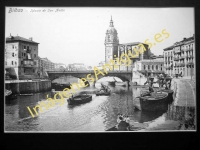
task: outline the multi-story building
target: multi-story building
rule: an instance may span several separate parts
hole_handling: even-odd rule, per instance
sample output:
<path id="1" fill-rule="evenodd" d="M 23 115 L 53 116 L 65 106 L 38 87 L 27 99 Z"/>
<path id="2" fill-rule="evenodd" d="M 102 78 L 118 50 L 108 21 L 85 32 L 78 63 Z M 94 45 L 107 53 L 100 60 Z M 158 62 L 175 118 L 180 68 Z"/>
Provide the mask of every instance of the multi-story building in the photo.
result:
<path id="1" fill-rule="evenodd" d="M 143 73 L 149 72 L 158 73 L 164 73 L 164 62 L 163 58 L 156 58 L 154 59 L 143 59 L 139 61 L 136 61 L 133 66 L 133 71 L 137 71 Z"/>
<path id="2" fill-rule="evenodd" d="M 40 58 L 40 67 L 41 71 L 50 70 L 54 70 L 55 68 L 55 64 L 47 58 Z"/>
<path id="3" fill-rule="evenodd" d="M 185 38 L 181 41 L 177 42 L 173 45 L 164 49 L 164 56 L 165 72 L 170 75 L 179 74 L 181 73 L 183 76 L 187 76 L 194 75 L 194 71 L 195 71 L 194 67 L 195 61 L 195 54 L 194 56 L 195 50 L 195 43 L 194 34 L 192 37 L 186 38 Z"/>
<path id="4" fill-rule="evenodd" d="M 170 74 L 168 75 L 173 75 L 173 68 L 174 64 L 173 66 L 174 59 L 173 46 L 172 46 L 165 48 L 163 53 L 164 55 L 164 69 L 165 73 Z"/>
<path id="5" fill-rule="evenodd" d="M 5 68 L 6 70 L 9 74 L 11 78 L 16 79 L 29 79 L 36 78 L 39 76 L 38 63 L 38 44 L 40 43 L 34 42 L 32 38 L 27 39 L 19 36 L 15 36 L 9 35 L 11 36 L 6 38 L 5 51 Z"/>
<path id="6" fill-rule="evenodd" d="M 82 63 L 72 63 L 74 64 L 69 64 L 68 66 L 70 71 L 80 71 L 87 70 L 86 66 Z"/>
<path id="7" fill-rule="evenodd" d="M 55 69 L 65 69 L 66 67 L 66 65 L 62 63 L 55 63 Z"/>

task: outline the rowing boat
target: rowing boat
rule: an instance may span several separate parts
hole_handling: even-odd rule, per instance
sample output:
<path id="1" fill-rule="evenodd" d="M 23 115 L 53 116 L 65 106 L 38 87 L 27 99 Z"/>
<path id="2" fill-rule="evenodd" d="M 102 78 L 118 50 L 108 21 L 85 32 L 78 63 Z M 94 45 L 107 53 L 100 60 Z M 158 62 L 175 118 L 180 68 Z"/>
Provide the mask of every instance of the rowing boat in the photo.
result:
<path id="1" fill-rule="evenodd" d="M 78 95 L 74 97 L 70 98 L 67 100 L 69 105 L 80 104 L 86 103 L 92 100 L 92 95 L 82 94 L 83 95 Z"/>

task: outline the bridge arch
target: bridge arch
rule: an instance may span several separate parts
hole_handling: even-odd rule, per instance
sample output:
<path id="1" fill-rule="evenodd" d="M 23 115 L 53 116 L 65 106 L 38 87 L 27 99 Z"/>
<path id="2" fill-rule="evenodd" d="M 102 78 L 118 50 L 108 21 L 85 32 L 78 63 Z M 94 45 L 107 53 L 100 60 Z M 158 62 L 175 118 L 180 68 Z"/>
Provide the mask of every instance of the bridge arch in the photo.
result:
<path id="1" fill-rule="evenodd" d="M 94 85 L 95 83 L 95 82 L 102 78 L 105 77 L 111 76 L 120 78 L 123 81 L 128 81 L 128 82 L 132 80 L 132 71 L 108 71 L 108 74 L 104 73 L 104 75 L 100 74 L 97 75 L 98 79 L 96 80 L 95 74 L 94 71 L 89 71 L 89 70 L 87 71 L 47 71 L 47 72 L 49 76 L 50 80 L 53 80 L 62 76 L 71 76 L 79 78 L 79 79 L 84 78 L 87 80 L 88 80 L 87 75 L 91 74 L 90 75 L 90 78 L 94 78 Z"/>

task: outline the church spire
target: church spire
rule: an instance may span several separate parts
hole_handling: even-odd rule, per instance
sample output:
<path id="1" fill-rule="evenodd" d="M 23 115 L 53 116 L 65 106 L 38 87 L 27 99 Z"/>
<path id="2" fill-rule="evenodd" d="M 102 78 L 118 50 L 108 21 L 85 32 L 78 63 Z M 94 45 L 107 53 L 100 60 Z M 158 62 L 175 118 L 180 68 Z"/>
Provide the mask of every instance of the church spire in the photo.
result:
<path id="1" fill-rule="evenodd" d="M 110 26 L 110 27 L 114 27 L 113 24 L 112 17 L 111 15 Z"/>

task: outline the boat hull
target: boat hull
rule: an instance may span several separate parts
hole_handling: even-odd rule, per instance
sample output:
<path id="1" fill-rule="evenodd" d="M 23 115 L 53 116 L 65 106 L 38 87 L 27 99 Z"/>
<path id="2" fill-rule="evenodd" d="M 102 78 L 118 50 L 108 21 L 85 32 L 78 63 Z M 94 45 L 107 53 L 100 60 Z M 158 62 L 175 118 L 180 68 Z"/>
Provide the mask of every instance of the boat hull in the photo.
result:
<path id="1" fill-rule="evenodd" d="M 168 90 L 164 89 L 160 91 L 165 92 L 169 93 L 168 94 L 167 101 L 167 103 L 172 103 L 173 101 L 173 95 L 174 91 L 172 90 Z"/>
<path id="2" fill-rule="evenodd" d="M 70 88 L 71 84 L 64 84 L 52 83 L 52 89 L 55 89 L 55 91 L 63 91 L 63 89 L 68 88 L 70 89 L 71 87 Z"/>
<path id="3" fill-rule="evenodd" d="M 164 92 L 159 92 L 162 94 L 157 93 L 157 95 L 161 95 L 163 97 L 157 98 L 156 98 L 153 96 L 148 96 L 140 97 L 140 103 L 142 112 L 143 111 L 158 111 L 167 110 L 168 104 L 167 106 L 167 101 L 168 93 Z"/>
<path id="4" fill-rule="evenodd" d="M 86 103 L 92 100 L 92 95 L 80 95 L 76 96 L 67 100 L 69 105 L 74 105 Z"/>

